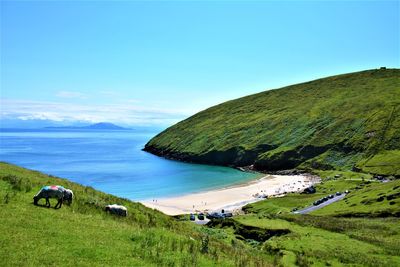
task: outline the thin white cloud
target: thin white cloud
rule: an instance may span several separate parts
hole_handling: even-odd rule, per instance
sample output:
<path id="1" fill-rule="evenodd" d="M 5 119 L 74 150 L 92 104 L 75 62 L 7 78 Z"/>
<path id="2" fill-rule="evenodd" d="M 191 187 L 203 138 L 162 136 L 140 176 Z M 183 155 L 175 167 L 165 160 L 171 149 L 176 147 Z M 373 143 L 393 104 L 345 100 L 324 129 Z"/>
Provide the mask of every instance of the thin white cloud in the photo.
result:
<path id="1" fill-rule="evenodd" d="M 127 103 L 117 104 L 91 104 L 85 105 L 65 103 L 22 100 L 1 99 L 1 104 L 0 119 L 38 120 L 49 120 L 58 122 L 75 121 L 92 123 L 105 121 L 127 125 L 169 125 L 177 122 L 192 114 L 183 110 L 169 110 L 146 107 L 142 107 Z"/>

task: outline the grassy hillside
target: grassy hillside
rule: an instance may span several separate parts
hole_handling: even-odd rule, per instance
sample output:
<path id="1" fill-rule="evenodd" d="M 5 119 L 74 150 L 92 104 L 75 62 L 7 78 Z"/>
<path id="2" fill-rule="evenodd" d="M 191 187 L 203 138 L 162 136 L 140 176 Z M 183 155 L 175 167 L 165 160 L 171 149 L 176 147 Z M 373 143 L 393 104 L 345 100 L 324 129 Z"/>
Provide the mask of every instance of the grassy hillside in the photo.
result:
<path id="1" fill-rule="evenodd" d="M 255 168 L 261 170 L 275 170 L 295 168 L 312 169 L 341 169 L 346 170 L 354 168 L 366 172 L 387 175 L 400 175 L 400 69 L 377 69 L 335 76 L 264 92 L 223 103 L 201 112 L 169 128 L 155 137 L 147 143 L 144 150 L 163 156 L 188 161 L 224 165 L 245 166 L 254 164 Z"/>
<path id="2" fill-rule="evenodd" d="M 215 238 L 191 223 L 177 221 L 172 218 L 133 202 L 110 195 L 58 178 L 4 163 L 0 163 L 0 266 L 271 266 L 273 261 L 273 256 L 261 252 L 240 241 L 233 245 Z M 65 205 L 60 209 L 49 208 L 33 205 L 32 197 L 42 186 L 51 184 L 62 185 L 73 190 L 76 197 L 71 207 Z M 128 216 L 124 218 L 106 214 L 103 209 L 105 204 L 120 203 L 128 208 Z M 52 207 L 57 203 L 53 200 Z"/>
<path id="3" fill-rule="evenodd" d="M 316 194 L 301 194 L 295 193 L 289 194 L 282 198 L 273 198 L 250 204 L 244 207 L 243 210 L 248 213 L 252 213 L 260 215 L 271 215 L 288 214 L 295 208 L 301 209 L 311 205 L 314 201 L 330 194 L 340 191 L 350 190 L 350 192 L 343 200 L 336 202 L 321 209 L 312 212 L 311 214 L 316 215 L 343 217 L 400 217 L 400 180 L 394 180 L 389 182 L 383 183 L 373 180 L 368 180 L 372 177 L 365 174 L 361 176 L 352 172 L 342 173 L 342 178 L 332 179 L 323 176 L 322 183 L 316 185 Z"/>
<path id="4" fill-rule="evenodd" d="M 256 215 L 248 215 L 233 219 L 243 225 L 255 227 L 259 229 L 289 231 L 289 235 L 275 236 L 257 245 L 260 250 L 281 255 L 280 260 L 280 264 L 284 266 L 379 266 L 385 267 L 394 266 L 399 266 L 400 262 L 400 226 L 398 218 L 338 218 L 313 216 L 309 215 L 303 216 L 291 216 L 271 218 L 261 218 Z"/>
<path id="5" fill-rule="evenodd" d="M 247 240 L 260 250 L 280 256 L 279 263 L 284 266 L 400 266 L 400 180 L 395 180 L 384 183 L 369 181 L 368 176 L 356 178 L 354 173 L 343 173 L 343 177 L 335 180 L 324 177 L 324 182 L 317 186 L 317 193 L 309 195 L 297 194 L 290 194 L 281 198 L 273 198 L 247 205 L 244 209 L 246 214 L 233 219 L 234 223 L 224 222 L 214 225 L 229 232 L 229 228 L 239 229 L 251 227 L 261 233 L 265 231 L 279 231 L 284 232 L 288 234 L 274 236 L 262 242 L 253 234 L 253 240 Z M 337 191 L 342 191 L 350 188 L 350 193 L 342 200 L 312 212 L 307 215 L 292 214 L 291 209 L 309 206 L 317 199 Z M 236 235 L 241 233 L 235 229 Z"/>

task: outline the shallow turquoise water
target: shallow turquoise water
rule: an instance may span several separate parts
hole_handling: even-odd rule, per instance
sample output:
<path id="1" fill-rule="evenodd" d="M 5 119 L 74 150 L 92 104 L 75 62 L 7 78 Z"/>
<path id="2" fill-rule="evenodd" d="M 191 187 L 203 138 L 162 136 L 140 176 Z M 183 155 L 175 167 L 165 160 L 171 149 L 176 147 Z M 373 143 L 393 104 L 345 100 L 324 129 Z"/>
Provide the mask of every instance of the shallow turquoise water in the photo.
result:
<path id="1" fill-rule="evenodd" d="M 157 133 L 132 131 L 55 130 L 4 130 L 0 131 L 0 160 L 16 164 L 24 167 L 41 171 L 50 174 L 66 178 L 84 185 L 88 185 L 105 192 L 135 200 L 141 200 L 179 195 L 223 187 L 237 183 L 241 183 L 256 178 L 256 174 L 245 173 L 234 169 L 223 167 L 184 163 L 163 159 L 141 150 L 146 142 Z"/>

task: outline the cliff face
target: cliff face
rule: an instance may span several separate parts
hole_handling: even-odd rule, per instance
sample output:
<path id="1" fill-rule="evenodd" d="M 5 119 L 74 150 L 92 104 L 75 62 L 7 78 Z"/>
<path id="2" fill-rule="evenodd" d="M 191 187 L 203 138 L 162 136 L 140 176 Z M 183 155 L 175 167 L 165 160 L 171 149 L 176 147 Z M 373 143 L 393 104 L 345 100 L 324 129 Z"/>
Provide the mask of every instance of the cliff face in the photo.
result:
<path id="1" fill-rule="evenodd" d="M 231 166 L 246 166 L 253 165 L 255 169 L 271 171 L 294 168 L 305 169 L 313 168 L 324 169 L 356 169 L 368 172 L 387 175 L 400 175 L 400 69 L 379 69 L 334 76 L 252 95 L 223 103 L 198 113 L 191 117 L 178 123 L 159 134 L 148 142 L 144 149 L 154 154 L 174 159 L 192 162 Z"/>

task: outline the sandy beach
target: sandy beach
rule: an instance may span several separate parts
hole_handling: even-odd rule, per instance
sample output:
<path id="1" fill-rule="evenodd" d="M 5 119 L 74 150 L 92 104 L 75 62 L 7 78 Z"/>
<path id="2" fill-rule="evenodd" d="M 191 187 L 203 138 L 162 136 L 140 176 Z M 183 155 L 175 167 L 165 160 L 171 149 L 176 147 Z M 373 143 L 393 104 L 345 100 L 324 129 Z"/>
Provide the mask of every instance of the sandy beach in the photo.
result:
<path id="1" fill-rule="evenodd" d="M 234 211 L 247 204 L 262 200 L 267 196 L 269 197 L 273 196 L 277 197 L 289 192 L 298 192 L 303 190 L 313 184 L 319 182 L 318 178 L 305 175 L 267 175 L 259 179 L 243 184 L 226 188 L 191 194 L 175 197 L 142 201 L 141 203 L 148 207 L 158 210 L 168 215 L 174 215 L 191 213 L 196 212 L 209 212 L 224 209 L 228 211 Z"/>

